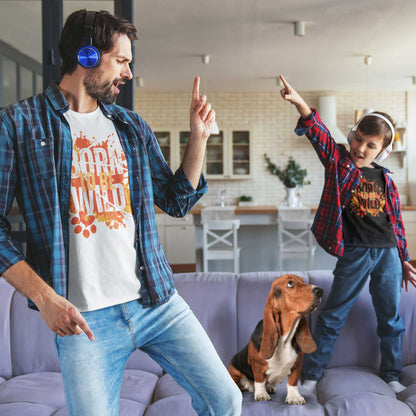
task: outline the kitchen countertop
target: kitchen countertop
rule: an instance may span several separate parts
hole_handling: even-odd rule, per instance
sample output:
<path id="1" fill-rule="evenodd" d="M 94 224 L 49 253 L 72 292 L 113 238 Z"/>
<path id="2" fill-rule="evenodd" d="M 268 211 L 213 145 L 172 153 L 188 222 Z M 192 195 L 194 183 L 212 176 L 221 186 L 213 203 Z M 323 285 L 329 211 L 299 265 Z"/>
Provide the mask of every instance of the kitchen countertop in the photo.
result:
<path id="1" fill-rule="evenodd" d="M 277 214 L 278 210 L 276 205 L 254 205 L 252 206 L 236 206 L 235 211 L 236 214 Z M 190 214 L 200 215 L 201 211 L 206 206 L 196 205 L 190 210 Z M 401 207 L 402 211 L 411 211 L 416 210 L 416 205 L 406 205 Z M 17 215 L 19 212 L 17 207 L 13 207 L 10 211 L 9 215 Z M 155 213 L 163 213 L 162 210 L 155 206 Z M 311 207 L 311 211 L 315 212 L 317 208 Z"/>

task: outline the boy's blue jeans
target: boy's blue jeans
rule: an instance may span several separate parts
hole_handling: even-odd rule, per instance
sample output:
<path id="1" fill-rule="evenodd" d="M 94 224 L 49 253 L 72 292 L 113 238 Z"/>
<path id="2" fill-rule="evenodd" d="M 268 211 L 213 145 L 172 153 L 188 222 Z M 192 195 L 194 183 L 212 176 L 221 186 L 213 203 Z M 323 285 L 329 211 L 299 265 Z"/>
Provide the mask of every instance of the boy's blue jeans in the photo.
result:
<path id="1" fill-rule="evenodd" d="M 123 372 L 127 361 L 132 352 L 139 348 L 146 352 L 188 392 L 192 399 L 192 404 L 198 415 L 240 416 L 242 395 L 218 356 L 206 333 L 184 300 L 176 292 L 167 303 L 151 308 L 144 308 L 136 301 L 82 314 L 96 337 L 94 341 L 89 341 L 85 334 L 61 337 L 55 337 L 64 383 L 67 405 L 72 416 L 118 416 L 119 398 Z"/>
<path id="2" fill-rule="evenodd" d="M 401 359 L 401 338 L 405 328 L 399 314 L 399 307 L 402 276 L 402 266 L 397 248 L 379 248 L 349 247 L 345 249 L 343 257 L 339 258 L 334 271 L 334 279 L 331 290 L 325 305 L 319 314 L 316 327 L 313 333 L 313 338 L 317 345 L 317 350 L 312 354 L 306 355 L 303 362 L 302 372 L 305 379 L 318 380 L 322 377 L 324 368 L 328 365 L 332 356 L 335 342 L 350 310 L 371 274 L 370 291 L 377 319 L 377 333 L 380 339 L 381 363 L 379 370 L 380 376 L 387 382 L 398 380 L 402 368 Z"/>

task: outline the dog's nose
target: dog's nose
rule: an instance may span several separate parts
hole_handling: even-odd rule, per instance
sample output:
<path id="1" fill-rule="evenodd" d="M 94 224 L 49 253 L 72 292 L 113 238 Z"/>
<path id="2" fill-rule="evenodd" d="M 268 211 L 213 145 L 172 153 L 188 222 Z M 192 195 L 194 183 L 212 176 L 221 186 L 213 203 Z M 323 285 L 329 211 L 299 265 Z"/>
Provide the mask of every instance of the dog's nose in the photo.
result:
<path id="1" fill-rule="evenodd" d="M 316 297 L 321 298 L 323 294 L 323 289 L 319 287 L 314 287 L 313 289 L 313 293 Z"/>

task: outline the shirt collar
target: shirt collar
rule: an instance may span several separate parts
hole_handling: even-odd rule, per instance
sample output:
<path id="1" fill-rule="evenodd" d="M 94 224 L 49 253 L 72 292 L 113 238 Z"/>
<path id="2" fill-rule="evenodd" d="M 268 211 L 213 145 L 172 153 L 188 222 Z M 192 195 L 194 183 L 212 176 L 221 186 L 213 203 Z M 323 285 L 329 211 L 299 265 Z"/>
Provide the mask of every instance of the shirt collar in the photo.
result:
<path id="1" fill-rule="evenodd" d="M 45 94 L 49 100 L 51 104 L 55 110 L 61 113 L 67 112 L 69 108 L 69 104 L 62 93 L 62 92 L 58 86 L 58 85 L 57 81 L 53 81 L 48 87 L 45 91 Z"/>

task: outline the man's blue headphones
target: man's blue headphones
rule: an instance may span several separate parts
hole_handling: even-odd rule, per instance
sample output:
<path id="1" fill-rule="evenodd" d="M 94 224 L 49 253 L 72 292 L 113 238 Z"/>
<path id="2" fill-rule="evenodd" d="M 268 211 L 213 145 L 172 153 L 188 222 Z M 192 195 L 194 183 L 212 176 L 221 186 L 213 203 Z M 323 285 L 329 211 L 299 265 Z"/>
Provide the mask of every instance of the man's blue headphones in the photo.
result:
<path id="1" fill-rule="evenodd" d="M 76 54 L 77 61 L 82 67 L 90 69 L 95 67 L 99 64 L 100 60 L 100 54 L 97 48 L 92 45 L 92 37 L 94 22 L 96 11 L 87 11 L 84 20 L 83 40 L 82 45 L 78 50 Z"/>

